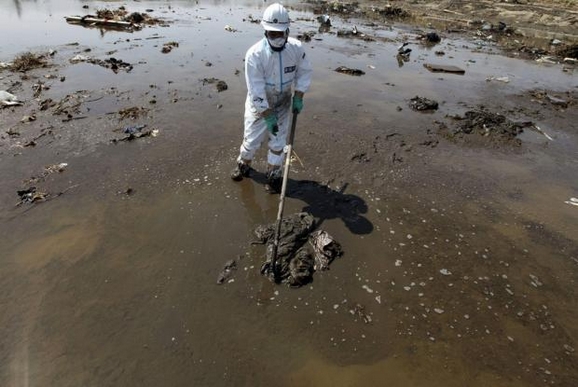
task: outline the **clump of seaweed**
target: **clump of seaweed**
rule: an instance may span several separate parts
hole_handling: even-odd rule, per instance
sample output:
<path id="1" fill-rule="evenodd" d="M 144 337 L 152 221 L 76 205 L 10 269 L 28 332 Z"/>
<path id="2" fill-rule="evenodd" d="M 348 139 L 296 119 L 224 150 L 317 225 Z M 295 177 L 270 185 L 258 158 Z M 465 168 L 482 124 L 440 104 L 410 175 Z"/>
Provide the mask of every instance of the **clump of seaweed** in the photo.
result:
<path id="1" fill-rule="evenodd" d="M 47 64 L 47 62 L 44 55 L 40 54 L 35 54 L 30 52 L 26 52 L 21 54 L 14 59 L 10 67 L 11 71 L 25 72 L 35 68 L 45 67 Z"/>

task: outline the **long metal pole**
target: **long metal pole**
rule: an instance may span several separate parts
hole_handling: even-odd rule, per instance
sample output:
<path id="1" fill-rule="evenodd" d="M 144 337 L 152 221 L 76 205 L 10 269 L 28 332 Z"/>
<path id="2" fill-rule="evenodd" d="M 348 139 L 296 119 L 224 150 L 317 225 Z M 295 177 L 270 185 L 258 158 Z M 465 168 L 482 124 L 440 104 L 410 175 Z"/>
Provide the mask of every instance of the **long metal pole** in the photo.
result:
<path id="1" fill-rule="evenodd" d="M 284 169 L 281 192 L 280 193 L 280 199 L 277 217 L 277 221 L 272 255 L 271 268 L 275 282 L 278 282 L 278 272 L 276 263 L 279 244 L 280 235 L 282 219 L 284 208 L 284 202 L 286 191 L 291 160 L 292 149 L 295 133 L 296 124 L 298 112 L 294 110 L 293 113 L 292 122 L 289 135 L 289 140 L 286 146 L 285 162 Z"/>

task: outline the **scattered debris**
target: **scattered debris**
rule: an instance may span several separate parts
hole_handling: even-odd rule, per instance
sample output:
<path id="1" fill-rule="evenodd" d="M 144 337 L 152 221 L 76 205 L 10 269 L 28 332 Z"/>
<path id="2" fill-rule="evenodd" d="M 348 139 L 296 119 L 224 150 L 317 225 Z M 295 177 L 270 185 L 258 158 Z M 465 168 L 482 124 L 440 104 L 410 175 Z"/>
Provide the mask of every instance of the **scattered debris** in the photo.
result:
<path id="1" fill-rule="evenodd" d="M 359 34 L 359 31 L 358 31 L 356 26 L 354 26 L 350 29 L 344 29 L 340 30 L 337 32 L 337 36 L 344 37 L 355 36 Z"/>
<path id="2" fill-rule="evenodd" d="M 33 69 L 47 66 L 46 55 L 42 54 L 35 54 L 30 52 L 26 52 L 16 57 L 12 62 L 9 68 L 15 72 L 25 72 Z"/>
<path id="3" fill-rule="evenodd" d="M 325 14 L 324 15 L 320 15 L 317 17 L 317 21 L 319 22 L 321 26 L 326 27 L 331 27 L 331 21 L 329 16 Z"/>
<path id="4" fill-rule="evenodd" d="M 363 322 L 367 324 L 372 322 L 372 320 L 371 316 L 366 313 L 365 308 L 365 307 L 358 303 L 349 311 L 354 317 L 360 318 Z"/>
<path id="5" fill-rule="evenodd" d="M 161 50 L 162 53 L 168 53 L 172 51 L 173 47 L 179 47 L 179 43 L 174 41 L 173 41 L 163 44 L 163 46 Z"/>
<path id="6" fill-rule="evenodd" d="M 558 64 L 559 62 L 557 57 L 549 55 L 544 55 L 539 57 L 535 60 L 535 61 L 539 63 L 550 64 Z"/>
<path id="7" fill-rule="evenodd" d="M 78 54 L 69 60 L 73 64 L 81 62 L 86 62 L 90 60 L 91 58 L 87 56 L 79 54 Z"/>
<path id="8" fill-rule="evenodd" d="M 412 15 L 407 11 L 402 8 L 393 6 L 389 4 L 381 8 L 375 7 L 371 8 L 373 13 L 383 17 L 402 19 L 408 18 Z"/>
<path id="9" fill-rule="evenodd" d="M 568 106 L 568 101 L 560 98 L 555 97 L 549 94 L 546 94 L 546 99 L 552 104 L 556 106 L 559 106 L 563 108 L 567 108 Z"/>
<path id="10" fill-rule="evenodd" d="M 444 269 L 440 269 L 440 273 L 445 276 L 453 275 L 452 274 L 452 272 L 447 269 L 443 268 Z"/>
<path id="11" fill-rule="evenodd" d="M 31 184 L 43 180 L 49 175 L 56 172 L 60 173 L 64 171 L 68 165 L 67 163 L 58 163 L 60 164 L 56 164 L 50 165 L 45 167 L 43 172 L 39 175 L 38 176 L 34 176 L 27 180 L 26 183 Z"/>
<path id="12" fill-rule="evenodd" d="M 242 20 L 245 22 L 247 21 L 254 24 L 260 24 L 261 22 L 261 20 L 260 19 L 256 19 L 251 15 L 250 15 L 245 19 Z"/>
<path id="13" fill-rule="evenodd" d="M 20 197 L 20 202 L 16 204 L 18 206 L 23 204 L 30 203 L 30 204 L 45 201 L 48 197 L 50 195 L 44 192 L 37 191 L 36 187 L 31 187 L 26 189 L 17 191 L 18 196 Z"/>
<path id="14" fill-rule="evenodd" d="M 409 42 L 405 42 L 399 46 L 398 49 L 398 54 L 402 55 L 406 55 L 410 53 L 412 50 L 411 48 L 407 47 L 410 43 Z"/>
<path id="15" fill-rule="evenodd" d="M 439 43 L 441 40 L 440 36 L 435 32 L 430 32 L 428 33 L 419 37 L 419 38 L 427 44 L 432 45 Z"/>
<path id="16" fill-rule="evenodd" d="M 364 33 L 362 33 L 358 30 L 356 26 L 351 27 L 353 28 L 347 29 L 342 29 L 338 31 L 337 32 L 337 36 L 340 37 L 345 37 L 347 38 L 352 37 L 359 38 L 365 41 L 372 41 L 376 40 L 372 37 Z"/>
<path id="17" fill-rule="evenodd" d="M 373 294 L 375 291 L 368 286 L 369 285 L 364 284 L 363 286 L 362 284 L 362 289 L 366 290 L 368 293 Z"/>
<path id="18" fill-rule="evenodd" d="M 327 270 L 331 262 L 336 258 L 342 255 L 341 245 L 333 239 L 326 231 L 321 230 L 317 230 L 310 235 L 309 242 L 313 248 L 314 252 L 315 265 L 314 268 L 316 271 Z"/>
<path id="19" fill-rule="evenodd" d="M 0 105 L 4 107 L 7 106 L 14 106 L 21 105 L 24 104 L 20 101 L 19 101 L 17 96 L 3 90 L 0 90 Z"/>
<path id="20" fill-rule="evenodd" d="M 437 110 L 438 108 L 438 103 L 437 101 L 422 97 L 417 96 L 411 99 L 410 98 L 409 106 L 414 110 L 420 111 L 433 110 Z"/>
<path id="21" fill-rule="evenodd" d="M 356 76 L 360 76 L 365 74 L 365 72 L 359 69 L 354 69 L 343 66 L 337 67 L 334 71 L 345 74 L 350 75 Z"/>
<path id="22" fill-rule="evenodd" d="M 33 94 L 35 98 L 38 98 L 42 92 L 42 91 L 51 89 L 50 88 L 50 87 L 45 84 L 44 82 L 40 81 L 39 82 L 32 85 L 32 88 L 34 92 Z"/>
<path id="23" fill-rule="evenodd" d="M 119 115 L 119 120 L 121 120 L 129 118 L 134 120 L 144 115 L 148 114 L 149 109 L 142 107 L 132 107 L 128 108 L 122 109 L 116 113 Z"/>
<path id="24" fill-rule="evenodd" d="M 578 206 L 578 198 L 573 197 L 572 196 L 569 200 L 564 202 L 566 204 L 577 206 Z"/>
<path id="25" fill-rule="evenodd" d="M 297 35 L 297 39 L 304 42 L 310 42 L 315 34 L 315 32 L 304 32 Z"/>
<path id="26" fill-rule="evenodd" d="M 152 25 L 165 24 L 162 20 L 150 16 L 146 13 L 133 12 L 129 14 L 129 12 L 122 6 L 115 10 L 103 9 L 97 11 L 96 15 L 72 16 L 65 17 L 65 19 L 68 23 L 81 25 L 87 27 L 95 27 L 111 29 L 117 29 L 129 31 L 138 30 L 142 29 L 142 25 Z"/>
<path id="27" fill-rule="evenodd" d="M 578 44 L 574 44 L 574 45 L 569 46 L 561 49 L 557 51 L 557 55 L 561 57 L 574 59 L 578 59 Z"/>
<path id="28" fill-rule="evenodd" d="M 558 97 L 548 93 L 547 91 L 541 90 L 531 90 L 530 95 L 534 98 L 536 98 L 539 102 L 543 104 L 547 101 L 553 105 L 560 108 L 565 109 L 571 104 L 571 102 L 563 98 Z"/>
<path id="29" fill-rule="evenodd" d="M 139 13 L 140 12 L 134 12 L 127 15 L 129 16 L 124 17 L 124 20 L 131 23 L 136 24 L 145 22 L 148 15 Z"/>
<path id="30" fill-rule="evenodd" d="M 48 110 L 48 109 L 53 107 L 56 106 L 56 102 L 49 98 L 45 100 L 42 100 L 40 103 L 40 110 L 43 111 Z"/>
<path id="31" fill-rule="evenodd" d="M 203 84 L 203 85 L 208 84 L 215 84 L 217 91 L 217 92 L 221 92 L 227 90 L 228 86 L 226 82 L 215 78 L 205 78 L 202 80 Z"/>
<path id="32" fill-rule="evenodd" d="M 328 13 L 349 14 L 354 13 L 357 9 L 358 3 L 351 3 L 335 1 L 325 3 L 322 9 L 326 11 L 321 13 Z"/>
<path id="33" fill-rule="evenodd" d="M 466 112 L 464 117 L 451 117 L 461 122 L 458 128 L 444 134 L 449 139 L 465 138 L 472 135 L 476 135 L 480 138 L 486 139 L 490 142 L 497 145 L 503 145 L 507 144 L 511 145 L 520 146 L 522 141 L 516 137 L 523 132 L 523 127 L 528 126 L 528 123 L 516 123 L 509 120 L 503 115 L 483 110 L 474 110 Z"/>
<path id="34" fill-rule="evenodd" d="M 23 116 L 23 118 L 19 121 L 23 123 L 36 121 L 36 116 L 34 115 L 30 115 L 32 116 L 25 115 L 27 116 Z"/>
<path id="35" fill-rule="evenodd" d="M 69 60 L 73 64 L 81 62 L 85 62 L 101 66 L 110 69 L 117 74 L 120 69 L 126 70 L 128 73 L 133 69 L 132 65 L 119 59 L 112 57 L 108 59 L 103 60 L 89 57 L 82 55 L 77 55 Z"/>
<path id="36" fill-rule="evenodd" d="M 132 134 L 140 132 L 146 127 L 146 124 L 139 124 L 141 125 L 137 125 L 127 126 L 123 128 L 122 132 L 126 134 Z"/>
<path id="37" fill-rule="evenodd" d="M 531 124 L 529 127 L 536 130 L 539 133 L 546 137 L 548 140 L 553 141 L 553 138 L 541 129 L 538 125 L 535 124 Z"/>
<path id="38" fill-rule="evenodd" d="M 237 265 L 235 260 L 230 260 L 225 263 L 224 267 L 217 277 L 217 282 L 218 284 L 222 284 L 226 282 L 230 282 L 232 276 L 234 272 L 237 268 Z"/>
<path id="39" fill-rule="evenodd" d="M 486 82 L 495 81 L 493 80 L 505 83 L 509 83 L 510 81 L 509 77 L 505 76 L 501 77 L 496 77 L 493 76 L 486 78 Z"/>
<path id="40" fill-rule="evenodd" d="M 225 31 L 232 32 L 238 32 L 236 31 L 238 30 L 233 27 L 229 25 L 227 25 L 224 27 Z"/>
<path id="41" fill-rule="evenodd" d="M 531 285 L 537 288 L 543 286 L 543 284 L 539 279 L 538 277 L 532 274 L 529 274 L 529 276 L 531 279 Z"/>
<path id="42" fill-rule="evenodd" d="M 399 67 L 403 66 L 405 62 L 409 62 L 410 58 L 410 54 L 412 51 L 412 49 L 406 46 L 410 44 L 408 42 L 404 42 L 403 44 L 398 47 L 398 52 L 396 56 L 396 58 L 398 62 Z"/>
<path id="43" fill-rule="evenodd" d="M 462 69 L 456 66 L 450 65 L 443 65 L 437 64 L 425 63 L 424 66 L 427 69 L 432 72 L 440 72 L 458 74 L 462 75 L 465 74 L 465 70 Z"/>
<path id="44" fill-rule="evenodd" d="M 135 126 L 125 127 L 122 131 L 128 135 L 124 137 L 117 139 L 112 139 L 111 142 L 115 143 L 123 141 L 132 141 L 139 138 L 148 137 L 155 137 L 158 135 L 159 131 L 155 129 L 149 129 L 143 130 L 147 125 L 139 125 Z"/>
<path id="45" fill-rule="evenodd" d="M 99 18 L 94 15 L 86 15 L 84 16 L 71 16 L 65 17 L 66 21 L 71 24 L 77 24 L 89 27 L 94 27 L 94 26 L 111 28 L 112 29 L 126 29 L 130 30 L 135 29 L 140 29 L 141 26 L 130 21 L 118 20 L 103 18 Z"/>

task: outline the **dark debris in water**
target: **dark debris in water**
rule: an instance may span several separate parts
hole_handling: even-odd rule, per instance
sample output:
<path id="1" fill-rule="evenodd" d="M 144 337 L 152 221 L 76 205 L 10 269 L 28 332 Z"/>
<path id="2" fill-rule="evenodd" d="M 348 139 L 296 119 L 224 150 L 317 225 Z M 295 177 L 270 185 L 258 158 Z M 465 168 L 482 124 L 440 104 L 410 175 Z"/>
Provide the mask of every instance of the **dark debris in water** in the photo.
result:
<path id="1" fill-rule="evenodd" d="M 174 41 L 172 41 L 170 42 L 164 43 L 161 49 L 161 52 L 166 54 L 167 53 L 171 52 L 173 48 L 179 47 L 179 43 Z"/>
<path id="2" fill-rule="evenodd" d="M 571 58 L 578 59 L 578 44 L 574 44 L 576 45 L 573 45 L 561 48 L 557 53 L 560 57 L 566 57 Z"/>
<path id="3" fill-rule="evenodd" d="M 344 74 L 356 76 L 360 76 L 365 74 L 365 72 L 359 69 L 348 68 L 348 67 L 343 66 L 339 66 L 339 67 L 335 69 L 335 71 Z"/>
<path id="4" fill-rule="evenodd" d="M 16 57 L 12 62 L 9 67 L 11 71 L 18 72 L 25 72 L 36 68 L 47 67 L 47 55 L 43 54 L 37 54 L 30 52 L 26 52 Z"/>
<path id="5" fill-rule="evenodd" d="M 117 9 L 110 9 L 106 8 L 97 10 L 95 14 L 89 14 L 82 16 L 70 16 L 66 17 L 67 22 L 82 25 L 88 27 L 95 27 L 107 29 L 137 30 L 141 29 L 143 25 L 167 25 L 163 20 L 151 16 L 147 13 L 135 12 L 128 12 L 124 6 L 121 6 Z M 150 11 L 154 10 L 146 10 Z"/>
<path id="6" fill-rule="evenodd" d="M 78 55 L 73 58 L 69 59 L 71 63 L 75 63 L 84 62 L 93 64 L 98 65 L 102 67 L 110 69 L 117 74 L 120 70 L 124 70 L 129 73 L 133 68 L 132 64 L 123 61 L 123 60 L 112 57 L 102 60 L 102 59 L 86 57 L 81 55 Z"/>
<path id="7" fill-rule="evenodd" d="M 132 141 L 136 139 L 147 137 L 155 137 L 158 132 L 156 129 L 146 129 L 146 125 L 142 124 L 138 125 L 133 125 L 124 127 L 120 131 L 127 136 L 116 138 L 111 140 L 112 143 L 124 142 L 128 142 Z"/>
<path id="8" fill-rule="evenodd" d="M 379 18 L 382 19 L 404 19 L 411 16 L 410 12 L 401 7 L 395 6 L 388 4 L 383 6 L 369 5 L 362 5 L 358 2 L 328 1 L 330 2 L 322 2 L 322 4 L 314 10 L 314 13 L 319 14 L 334 14 L 361 17 L 373 19 Z"/>
<path id="9" fill-rule="evenodd" d="M 315 271 L 327 270 L 332 261 L 343 254 L 340 244 L 331 237 L 325 230 L 315 230 L 315 219 L 311 214 L 304 212 L 289 215 L 282 219 L 277 253 L 274 271 L 272 262 L 277 222 L 267 225 L 258 226 L 255 231 L 258 241 L 266 245 L 266 261 L 261 268 L 261 272 L 273 280 L 285 283 L 292 287 L 299 287 L 311 282 Z"/>
<path id="10" fill-rule="evenodd" d="M 46 201 L 49 195 L 49 194 L 44 192 L 38 191 L 36 187 L 28 187 L 30 188 L 16 191 L 21 201 L 17 205 L 28 203 L 34 203 Z"/>
<path id="11" fill-rule="evenodd" d="M 512 121 L 500 114 L 481 109 L 475 110 L 467 111 L 464 116 L 451 117 L 457 122 L 457 128 L 449 129 L 443 124 L 439 132 L 450 140 L 468 140 L 476 143 L 497 146 L 521 146 L 521 141 L 517 136 L 521 134 L 528 123 L 518 123 Z"/>
<path id="12" fill-rule="evenodd" d="M 217 90 L 217 92 L 221 92 L 226 90 L 228 89 L 228 85 L 225 81 L 214 78 L 205 78 L 202 80 L 203 84 L 203 85 L 210 84 L 214 84 Z"/>
<path id="13" fill-rule="evenodd" d="M 217 282 L 218 284 L 222 284 L 229 281 L 233 275 L 237 268 L 237 264 L 235 260 L 230 260 L 225 263 L 225 264 L 222 270 L 219 274 L 217 278 Z"/>
<path id="14" fill-rule="evenodd" d="M 131 107 L 122 109 L 118 111 L 119 120 L 128 119 L 136 119 L 142 116 L 146 116 L 148 114 L 149 110 L 150 109 L 142 107 L 138 107 L 134 106 L 136 107 Z"/>
<path id="15" fill-rule="evenodd" d="M 433 110 L 437 110 L 439 105 L 437 101 L 433 100 L 423 97 L 416 96 L 410 100 L 409 105 L 413 110 L 422 111 Z"/>

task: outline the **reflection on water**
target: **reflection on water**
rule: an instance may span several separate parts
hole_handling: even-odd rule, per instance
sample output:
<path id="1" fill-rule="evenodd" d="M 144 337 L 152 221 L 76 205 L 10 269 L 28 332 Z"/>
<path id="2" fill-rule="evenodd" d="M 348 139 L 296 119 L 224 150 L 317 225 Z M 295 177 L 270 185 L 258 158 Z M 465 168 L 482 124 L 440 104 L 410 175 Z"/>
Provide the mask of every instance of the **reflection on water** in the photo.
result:
<path id="1" fill-rule="evenodd" d="M 20 1 L 20 0 L 13 0 L 15 9 L 16 9 L 17 14 L 20 18 L 22 10 L 21 6 Z"/>

